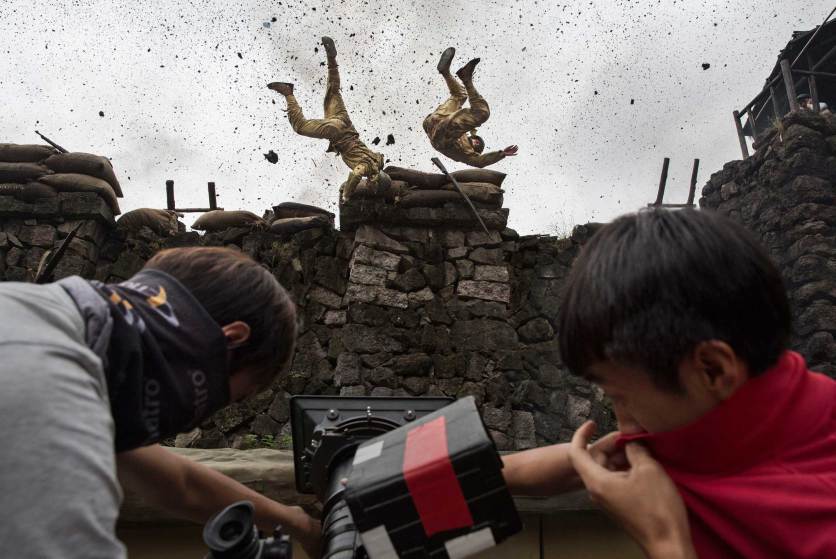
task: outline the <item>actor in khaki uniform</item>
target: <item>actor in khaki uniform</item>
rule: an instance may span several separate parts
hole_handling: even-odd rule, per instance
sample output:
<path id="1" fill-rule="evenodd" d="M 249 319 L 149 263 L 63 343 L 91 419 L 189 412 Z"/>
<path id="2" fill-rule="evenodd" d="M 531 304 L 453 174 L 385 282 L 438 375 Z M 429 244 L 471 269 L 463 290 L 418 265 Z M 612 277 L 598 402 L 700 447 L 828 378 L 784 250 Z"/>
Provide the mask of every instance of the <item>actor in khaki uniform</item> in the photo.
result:
<path id="1" fill-rule="evenodd" d="M 456 72 L 462 83 L 461 84 L 450 74 L 450 66 L 455 52 L 455 48 L 449 47 L 442 54 L 437 68 L 444 78 L 450 91 L 450 97 L 423 121 L 423 127 L 435 149 L 451 159 L 476 167 L 486 167 L 508 156 L 516 155 L 518 149 L 516 145 L 508 146 L 504 150 L 482 153 L 485 147 L 483 139 L 476 135 L 476 128 L 488 120 L 490 113 L 489 105 L 473 86 L 473 72 L 480 59 L 474 59 Z M 464 103 L 469 99 L 470 108 L 463 108 Z"/>
<path id="2" fill-rule="evenodd" d="M 294 132 L 307 137 L 330 140 L 327 152 L 337 152 L 351 170 L 343 190 L 343 198 L 348 199 L 354 191 L 363 176 L 375 183 L 388 185 L 390 179 L 382 170 L 384 163 L 383 155 L 371 150 L 359 139 L 359 135 L 350 119 L 340 91 L 340 79 L 334 41 L 328 37 L 322 37 L 322 43 L 327 53 L 328 76 L 323 119 L 306 119 L 294 95 L 292 83 L 274 82 L 267 84 L 269 88 L 285 96 L 287 104 L 288 117 Z"/>

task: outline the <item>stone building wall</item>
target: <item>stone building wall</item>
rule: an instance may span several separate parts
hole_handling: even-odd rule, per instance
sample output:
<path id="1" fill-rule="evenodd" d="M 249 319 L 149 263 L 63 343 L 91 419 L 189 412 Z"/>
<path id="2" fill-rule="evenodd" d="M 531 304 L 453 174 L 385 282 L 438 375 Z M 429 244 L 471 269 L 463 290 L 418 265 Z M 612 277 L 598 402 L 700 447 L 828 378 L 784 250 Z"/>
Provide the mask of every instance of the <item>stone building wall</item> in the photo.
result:
<path id="1" fill-rule="evenodd" d="M 77 227 L 81 225 L 55 270 L 56 278 L 72 275 L 93 276 L 100 256 L 100 250 L 113 228 L 114 216 L 106 202 L 95 193 L 85 192 L 64 192 L 35 202 L 25 202 L 10 196 L 0 196 L 0 278 L 9 281 L 34 281 L 38 269 L 47 252 L 56 248 L 59 242 Z"/>
<path id="2" fill-rule="evenodd" d="M 764 132 L 755 142 L 755 154 L 745 160 L 727 163 L 722 170 L 714 174 L 704 188 L 700 204 L 702 208 L 714 209 L 740 222 L 758 236 L 781 271 L 789 292 L 794 322 L 792 347 L 803 354 L 811 368 L 836 377 L 836 228 L 836 118 L 803 111 L 788 116 L 776 127 Z"/>
<path id="3" fill-rule="evenodd" d="M 474 396 L 482 407 L 485 421 L 501 449 L 521 449 L 569 438 L 573 430 L 591 416 L 604 425 L 613 423 L 600 392 L 561 368 L 553 333 L 558 291 L 581 242 L 590 234 L 590 227 L 578 227 L 573 238 L 520 237 L 509 229 L 486 233 L 415 227 L 373 227 L 362 224 L 354 233 L 315 228 L 287 237 L 241 228 L 201 236 L 193 232 L 160 238 L 146 228 L 131 236 L 114 232 L 104 244 L 95 277 L 112 282 L 128 278 L 157 250 L 174 246 L 221 245 L 238 247 L 270 268 L 291 294 L 299 307 L 300 327 L 295 357 L 288 375 L 262 394 L 224 409 L 196 431 L 178 438 L 179 446 L 210 447 L 259 445 L 265 441 L 283 446 L 289 445 L 289 398 L 291 394 L 365 395 L 380 396 L 417 395 Z"/>
<path id="4" fill-rule="evenodd" d="M 130 233 L 116 226 L 107 203 L 92 192 L 64 192 L 34 203 L 0 194 L 0 280 L 32 281 L 43 258 L 81 222 L 82 226 L 55 272 L 54 279 L 76 274 L 109 282 L 127 279 L 161 248 L 196 245 L 236 247 L 263 263 L 289 291 L 299 310 L 299 338 L 291 370 L 267 391 L 221 411 L 194 432 L 177 437 L 176 445 L 195 447 L 290 446 L 288 397 L 293 394 L 475 396 L 500 450 L 522 449 L 570 438 L 572 431 L 590 417 L 606 428 L 614 421 L 600 391 L 570 375 L 560 362 L 554 329 L 560 288 L 579 249 L 597 227 L 593 224 L 578 226 L 570 237 L 520 236 L 505 226 L 508 214 L 499 201 L 478 210 L 491 233 L 480 232 L 461 205 L 394 209 L 375 199 L 342 206 L 343 232 L 324 226 L 285 236 L 247 226 L 201 235 L 195 232 L 156 232 L 144 227 Z M 794 348 L 804 354 L 813 368 L 836 376 L 836 212 L 833 183 L 836 178 L 836 122 L 813 114 L 788 116 L 779 127 L 759 137 L 755 156 L 725 165 L 705 186 L 700 207 L 720 211 L 738 220 L 758 235 L 781 269 L 789 289 L 795 320 Z"/>
<path id="5" fill-rule="evenodd" d="M 204 234 L 169 231 L 161 235 L 144 226 L 131 234 L 116 226 L 106 203 L 93 193 L 63 193 L 48 200 L 25 204 L 10 196 L 0 196 L 0 279 L 32 282 L 46 252 L 55 248 L 80 221 L 84 223 L 55 271 L 54 280 L 74 274 L 114 283 L 129 278 L 159 249 L 181 246 L 229 246 L 242 250 L 270 268 L 299 306 L 300 327 L 296 353 L 289 373 L 267 391 L 243 403 L 223 409 L 197 431 L 178 437 L 177 445 L 199 447 L 286 446 L 290 443 L 288 398 L 294 394 L 475 396 L 483 409 L 485 420 L 500 449 L 521 449 L 569 438 L 573 430 L 590 416 L 605 426 L 612 423 L 601 393 L 561 368 L 554 331 L 558 292 L 581 243 L 591 234 L 591 226 L 578 227 L 570 239 L 539 236 L 520 237 L 498 220 L 489 234 L 436 225 L 408 226 L 355 224 L 353 232 L 318 227 L 287 236 L 245 227 Z M 456 208 L 419 209 L 422 224 Z"/>

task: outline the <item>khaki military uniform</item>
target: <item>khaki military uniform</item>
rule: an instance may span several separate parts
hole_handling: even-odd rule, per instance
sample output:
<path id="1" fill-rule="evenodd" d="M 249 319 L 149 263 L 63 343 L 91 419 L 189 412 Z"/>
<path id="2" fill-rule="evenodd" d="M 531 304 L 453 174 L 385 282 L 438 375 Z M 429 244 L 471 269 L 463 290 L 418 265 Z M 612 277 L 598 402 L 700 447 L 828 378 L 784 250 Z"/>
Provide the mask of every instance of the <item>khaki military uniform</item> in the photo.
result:
<path id="1" fill-rule="evenodd" d="M 308 137 L 329 140 L 328 152 L 337 152 L 351 170 L 346 186 L 346 192 L 352 192 L 363 176 L 374 180 L 384 165 L 383 155 L 369 149 L 361 140 L 348 115 L 340 90 L 340 79 L 338 67 L 329 65 L 327 86 L 324 104 L 324 119 L 306 119 L 293 94 L 286 96 L 289 120 L 294 131 L 299 134 Z"/>
<path id="2" fill-rule="evenodd" d="M 451 96 L 423 121 L 423 127 L 429 138 L 432 146 L 439 152 L 453 160 L 465 163 L 475 167 L 486 167 L 502 159 L 506 156 L 503 151 L 497 151 L 479 154 L 474 149 L 466 135 L 488 120 L 490 113 L 489 105 L 470 82 L 462 86 L 449 72 L 443 74 Z M 470 108 L 463 108 L 464 103 L 469 99 Z"/>

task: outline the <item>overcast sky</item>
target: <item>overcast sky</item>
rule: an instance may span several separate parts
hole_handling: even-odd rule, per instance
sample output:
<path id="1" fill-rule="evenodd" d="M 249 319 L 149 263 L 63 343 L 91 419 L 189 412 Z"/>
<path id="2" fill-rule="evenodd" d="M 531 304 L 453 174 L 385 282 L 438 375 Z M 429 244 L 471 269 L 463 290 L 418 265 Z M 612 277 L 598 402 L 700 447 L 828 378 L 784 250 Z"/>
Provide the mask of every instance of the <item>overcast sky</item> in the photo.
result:
<path id="1" fill-rule="evenodd" d="M 285 116 L 283 98 L 265 88 L 268 81 L 295 81 L 297 98 L 309 118 L 321 118 L 326 69 L 319 37 L 328 34 L 336 40 L 343 79 L 343 97 L 363 141 L 382 140 L 378 147 L 392 164 L 431 171 L 433 152 L 420 123 L 446 96 L 445 84 L 435 69 L 439 53 L 447 46 L 457 47 L 454 69 L 473 57 L 482 57 L 474 81 L 491 106 L 491 119 L 479 130 L 491 150 L 518 143 L 521 153 L 492 167 L 507 173 L 505 206 L 511 208 L 510 225 L 523 233 L 564 233 L 577 223 L 607 220 L 654 200 L 663 157 L 672 158 L 667 201 L 685 202 L 693 157 L 701 159 L 699 187 L 726 161 L 740 157 L 731 112 L 748 102 L 761 88 L 793 30 L 813 28 L 830 12 L 833 0 L 598 0 L 577 2 L 442 0 L 383 2 L 374 0 L 314 1 L 50 1 L 0 0 L 0 142 L 35 143 L 35 128 L 69 149 L 110 156 L 125 193 L 121 209 L 165 206 L 165 179 L 175 180 L 178 206 L 206 206 L 206 181 L 216 181 L 221 207 L 258 212 L 284 200 L 311 203 L 336 211 L 337 192 L 348 171 L 340 159 L 325 153 L 327 142 L 295 136 Z M 262 155 L 272 149 L 280 156 L 277 164 L 270 164 Z M 394 135 L 395 145 L 385 145 L 388 134 Z"/>

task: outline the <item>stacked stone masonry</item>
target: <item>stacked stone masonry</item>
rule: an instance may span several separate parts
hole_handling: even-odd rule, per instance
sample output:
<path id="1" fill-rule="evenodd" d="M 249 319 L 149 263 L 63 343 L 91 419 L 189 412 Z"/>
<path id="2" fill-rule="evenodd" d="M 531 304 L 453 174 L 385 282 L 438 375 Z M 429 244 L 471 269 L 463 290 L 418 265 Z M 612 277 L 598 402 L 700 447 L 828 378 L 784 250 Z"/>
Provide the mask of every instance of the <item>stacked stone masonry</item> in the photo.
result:
<path id="1" fill-rule="evenodd" d="M 836 377 L 836 226 L 836 118 L 803 111 L 786 116 L 778 126 L 762 133 L 755 141 L 756 152 L 746 160 L 729 162 L 709 179 L 702 192 L 701 208 L 716 210 L 738 221 L 756 234 L 782 272 L 790 297 L 793 319 L 792 347 L 804 355 L 813 369 Z"/>
<path id="2" fill-rule="evenodd" d="M 289 374 L 258 396 L 220 411 L 196 431 L 178 438 L 177 445 L 197 447 L 241 447 L 256 438 L 286 447 L 289 442 L 289 396 L 295 394 L 474 396 L 482 407 L 486 423 L 501 449 L 521 449 L 565 439 L 588 417 L 608 425 L 613 422 L 601 393 L 560 366 L 554 330 L 558 291 L 581 242 L 589 235 L 590 227 L 578 227 L 574 238 L 520 237 L 510 229 L 489 232 L 436 227 L 359 225 L 353 232 L 339 232 L 327 226 L 281 236 L 255 227 L 242 227 L 204 234 L 172 230 L 161 233 L 144 226 L 131 233 L 116 227 L 104 201 L 89 193 L 60 194 L 61 203 L 45 212 L 22 206 L 14 198 L 0 196 L 2 271 L 6 280 L 32 281 L 45 252 L 55 247 L 79 221 L 85 223 L 54 274 L 55 279 L 75 274 L 114 283 L 129 278 L 159 249 L 181 246 L 227 246 L 246 252 L 271 269 L 298 305 L 300 329 L 296 353 Z"/>
<path id="3" fill-rule="evenodd" d="M 556 319 L 560 290 L 576 254 L 598 225 L 577 226 L 570 237 L 519 236 L 506 226 L 507 210 L 478 208 L 490 231 L 482 232 L 460 203 L 436 207 L 394 208 L 377 199 L 360 199 L 341 207 L 342 232 L 325 225 L 290 234 L 253 226 L 234 227 L 201 235 L 182 228 L 116 227 L 107 201 L 92 192 L 61 192 L 54 196 L 26 203 L 11 195 L 0 195 L 0 279 L 31 282 L 45 258 L 78 224 L 82 225 L 54 273 L 54 279 L 76 274 L 109 282 L 126 280 L 160 249 L 181 246 L 227 246 L 248 253 L 272 271 L 298 305 L 300 327 L 297 348 L 290 371 L 266 391 L 245 402 L 227 407 L 194 431 L 177 437 L 177 446 L 202 447 L 290 446 L 289 397 L 294 394 L 475 396 L 486 423 L 500 450 L 515 450 L 569 439 L 574 429 L 590 417 L 606 428 L 613 426 L 613 417 L 600 391 L 569 373 L 560 361 L 556 338 Z M 785 276 L 795 316 L 794 345 L 816 369 L 836 376 L 836 219 L 833 183 L 836 178 L 836 122 L 813 115 L 793 115 L 758 140 L 758 149 L 752 158 L 727 164 L 704 188 L 701 206 L 736 218 L 761 238 Z"/>

